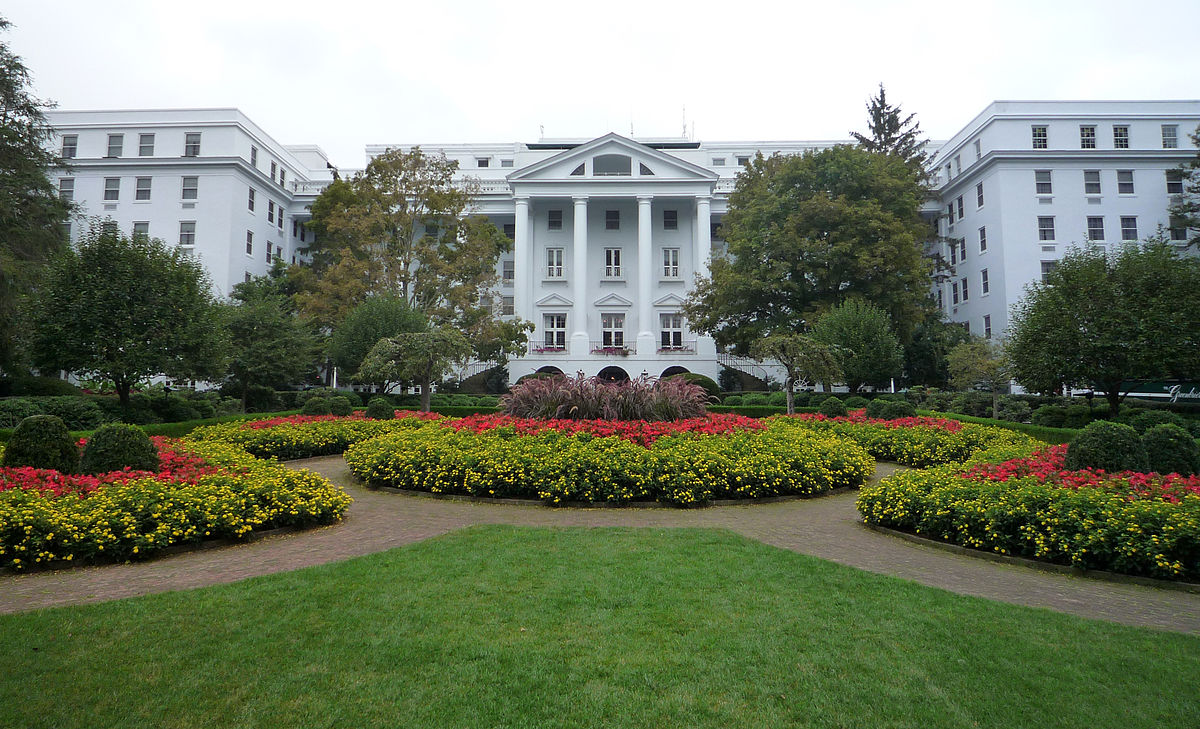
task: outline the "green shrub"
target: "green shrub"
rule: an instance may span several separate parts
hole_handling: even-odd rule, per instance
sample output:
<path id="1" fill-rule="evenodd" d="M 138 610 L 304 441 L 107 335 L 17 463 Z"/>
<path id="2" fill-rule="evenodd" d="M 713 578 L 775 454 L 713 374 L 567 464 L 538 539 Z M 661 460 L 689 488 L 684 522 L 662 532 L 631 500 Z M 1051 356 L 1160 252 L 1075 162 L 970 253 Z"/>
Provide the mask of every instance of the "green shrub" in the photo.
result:
<path id="1" fill-rule="evenodd" d="M 1112 472 L 1128 470 L 1146 472 L 1149 468 L 1146 450 L 1137 433 L 1132 427 L 1107 421 L 1096 421 L 1087 425 L 1069 444 L 1065 459 L 1065 467 L 1071 470 L 1093 468 Z"/>
<path id="2" fill-rule="evenodd" d="M 740 406 L 744 404 L 744 397 L 740 395 L 726 395 L 722 401 L 722 405 L 729 406 Z"/>
<path id="3" fill-rule="evenodd" d="M 809 406 L 818 406 L 825 400 L 833 396 L 829 393 L 819 392 L 813 392 L 809 394 L 808 403 Z"/>
<path id="4" fill-rule="evenodd" d="M 213 402 L 208 399 L 195 399 L 189 401 L 191 405 L 196 411 L 199 419 L 210 419 L 216 417 L 216 408 Z"/>
<path id="5" fill-rule="evenodd" d="M 847 408 L 841 399 L 831 396 L 821 402 L 819 409 L 820 413 L 828 417 L 838 417 L 847 415 Z"/>
<path id="6" fill-rule="evenodd" d="M 476 398 L 467 394 L 451 394 L 449 404 L 453 406 L 464 407 L 472 407 L 476 405 Z"/>
<path id="7" fill-rule="evenodd" d="M 969 415 L 977 417 L 990 417 L 991 396 L 984 393 L 968 392 L 954 395 L 948 405 L 948 412 Z M 930 396 L 931 401 L 937 398 Z"/>
<path id="8" fill-rule="evenodd" d="M 353 414 L 354 410 L 354 405 L 348 397 L 344 396 L 335 396 L 328 399 L 331 414 L 338 416 L 348 416 Z"/>
<path id="9" fill-rule="evenodd" d="M 1161 474 L 1176 473 L 1183 475 L 1189 475 L 1200 473 L 1200 447 L 1195 439 L 1185 430 L 1177 425 L 1168 423 L 1154 426 L 1148 429 L 1141 438 L 1148 457 L 1150 470 Z"/>
<path id="10" fill-rule="evenodd" d="M 1063 428 L 1066 420 L 1066 408 L 1061 406 L 1051 405 L 1044 405 L 1039 407 L 1032 413 L 1031 420 L 1032 424 L 1043 427 L 1059 428 Z"/>
<path id="11" fill-rule="evenodd" d="M 999 406 L 997 411 L 992 415 L 997 419 L 1015 422 L 1026 422 L 1031 418 L 1032 411 L 1028 403 L 1022 400 L 1010 397 L 1001 397 L 999 401 Z"/>
<path id="12" fill-rule="evenodd" d="M 865 413 L 866 417 L 874 419 L 882 419 L 886 417 L 885 414 L 887 407 L 891 402 L 877 398 L 870 401 L 865 408 Z"/>
<path id="13" fill-rule="evenodd" d="M 41 376 L 27 376 L 23 377 L 16 377 L 6 380 L 0 380 L 0 394 L 7 396 L 78 396 L 83 394 L 82 390 L 67 381 L 55 377 Z"/>
<path id="14" fill-rule="evenodd" d="M 726 405 L 712 405 L 708 407 L 708 412 L 715 413 L 731 413 L 752 418 L 764 418 L 776 415 L 780 415 L 786 412 L 785 406 L 762 405 L 736 405 L 732 406 Z M 797 412 L 804 410 L 810 410 L 815 412 L 815 409 L 809 408 L 797 408 Z"/>
<path id="15" fill-rule="evenodd" d="M 1118 421 L 1128 424 L 1140 433 L 1145 433 L 1150 429 L 1158 425 L 1169 424 L 1185 428 L 1187 424 L 1186 419 L 1175 413 L 1164 410 L 1135 410 L 1128 416 L 1121 417 Z"/>
<path id="16" fill-rule="evenodd" d="M 395 418 L 395 409 L 390 400 L 382 397 L 375 397 L 368 403 L 365 414 L 367 418 L 378 420 L 386 420 Z"/>
<path id="17" fill-rule="evenodd" d="M 884 401 L 881 417 L 888 420 L 892 420 L 912 417 L 916 417 L 916 409 L 911 403 L 902 401 L 896 401 L 892 402 Z"/>
<path id="18" fill-rule="evenodd" d="M 321 397 L 313 397 L 306 400 L 302 408 L 302 414 L 307 415 L 327 415 L 331 414 L 331 398 Z"/>
<path id="19" fill-rule="evenodd" d="M 716 382 L 703 374 L 695 373 L 682 373 L 677 375 L 673 375 L 666 379 L 681 379 L 689 384 L 695 385 L 701 387 L 705 392 L 709 398 L 718 398 L 722 390 Z"/>
<path id="20" fill-rule="evenodd" d="M 136 426 L 118 423 L 103 425 L 92 434 L 84 448 L 80 464 L 80 472 L 90 474 L 99 474 L 122 470 L 128 468 L 132 470 L 157 472 L 159 468 L 159 457 L 157 448 L 146 433 Z"/>
<path id="21" fill-rule="evenodd" d="M 475 401 L 474 406 L 478 408 L 494 408 L 499 406 L 499 399 L 493 396 L 487 395 L 475 397 Z"/>
<path id="22" fill-rule="evenodd" d="M 280 409 L 281 404 L 276 393 L 272 388 L 264 386 L 252 386 L 248 388 L 246 395 L 246 412 L 273 412 Z"/>
<path id="23" fill-rule="evenodd" d="M 435 392 L 430 395 L 430 406 L 447 406 L 452 405 L 451 395 L 441 392 Z"/>
<path id="24" fill-rule="evenodd" d="M 767 393 L 749 393 L 743 395 L 742 399 L 743 405 L 753 405 L 757 406 L 770 404 Z"/>
<path id="25" fill-rule="evenodd" d="M 741 390 L 742 381 L 741 377 L 737 370 L 723 366 L 718 375 L 718 382 L 720 389 L 724 392 L 730 392 Z"/>
<path id="26" fill-rule="evenodd" d="M 42 414 L 41 408 L 33 401 L 27 398 L 8 398 L 0 401 L 0 427 L 13 428 L 23 420 L 34 415 Z"/>
<path id="27" fill-rule="evenodd" d="M 848 410 L 854 410 L 863 409 L 867 407 L 870 401 L 866 398 L 861 396 L 851 396 L 845 400 L 845 404 Z"/>
<path id="28" fill-rule="evenodd" d="M 772 392 L 767 395 L 767 404 L 774 406 L 786 406 L 787 398 L 786 393 L 781 391 Z"/>
<path id="29" fill-rule="evenodd" d="M 5 468 L 26 466 L 35 468 L 56 470 L 62 473 L 74 473 L 79 466 L 79 453 L 77 445 L 61 419 L 51 415 L 35 415 L 22 420 L 14 431 L 4 450 L 2 464 Z"/>
<path id="30" fill-rule="evenodd" d="M 198 419 L 202 416 L 198 409 L 193 406 L 191 402 L 184 398 L 176 395 L 171 395 L 160 397 L 151 397 L 151 407 L 163 422 L 180 422 Z"/>
<path id="31" fill-rule="evenodd" d="M 1083 428 L 1089 424 L 1095 415 L 1100 415 L 1101 411 L 1093 410 L 1089 405 L 1071 405 L 1066 407 L 1063 427 L 1070 428 Z"/>
<path id="32" fill-rule="evenodd" d="M 812 392 L 801 389 L 793 394 L 793 403 L 795 407 L 803 407 L 811 405 Z"/>

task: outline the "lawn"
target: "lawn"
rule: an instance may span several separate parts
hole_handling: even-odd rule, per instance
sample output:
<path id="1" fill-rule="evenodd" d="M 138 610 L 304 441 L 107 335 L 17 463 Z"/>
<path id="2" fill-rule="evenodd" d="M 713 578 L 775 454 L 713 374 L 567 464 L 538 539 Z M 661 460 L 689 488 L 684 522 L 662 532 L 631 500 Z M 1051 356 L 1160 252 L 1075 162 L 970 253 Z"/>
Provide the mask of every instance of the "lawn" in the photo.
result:
<path id="1" fill-rule="evenodd" d="M 478 527 L 368 557 L 206 589 L 0 617 L 0 726 L 7 727 L 872 727 L 1134 728 L 1200 726 L 1200 638 L 1127 627 L 958 595 L 809 558 L 716 530 L 542 529 Z"/>

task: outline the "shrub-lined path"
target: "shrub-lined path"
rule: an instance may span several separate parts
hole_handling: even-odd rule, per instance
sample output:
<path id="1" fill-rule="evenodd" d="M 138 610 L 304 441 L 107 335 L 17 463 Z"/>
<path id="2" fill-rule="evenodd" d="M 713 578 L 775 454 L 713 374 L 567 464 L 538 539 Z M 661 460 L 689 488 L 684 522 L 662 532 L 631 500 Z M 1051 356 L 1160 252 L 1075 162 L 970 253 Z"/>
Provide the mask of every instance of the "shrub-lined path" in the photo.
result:
<path id="1" fill-rule="evenodd" d="M 55 572 L 0 576 L 0 613 L 109 600 L 144 594 L 194 588 L 340 560 L 386 550 L 471 525 L 495 523 L 534 526 L 601 526 L 725 528 L 774 546 L 964 594 L 1128 624 L 1200 634 L 1200 594 L 1103 581 L 1006 565 L 919 545 L 863 528 L 854 505 L 856 493 L 782 502 L 692 510 L 668 509 L 552 509 L 543 506 L 475 503 L 370 491 L 356 484 L 340 455 L 292 462 L 291 467 L 313 469 L 344 487 L 356 499 L 343 523 L 314 530 L 275 536 L 243 545 L 190 552 L 148 562 L 72 569 Z M 875 479 L 893 472 L 898 466 L 879 463 Z"/>

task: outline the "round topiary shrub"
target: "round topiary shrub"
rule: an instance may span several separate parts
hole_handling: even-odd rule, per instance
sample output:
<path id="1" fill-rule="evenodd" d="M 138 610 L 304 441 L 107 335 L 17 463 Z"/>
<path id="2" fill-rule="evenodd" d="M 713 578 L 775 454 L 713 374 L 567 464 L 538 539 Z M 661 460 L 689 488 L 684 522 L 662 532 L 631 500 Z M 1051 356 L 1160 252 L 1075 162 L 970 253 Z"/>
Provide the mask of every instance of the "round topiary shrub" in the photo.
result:
<path id="1" fill-rule="evenodd" d="M 485 395 L 484 396 L 480 396 L 475 399 L 475 406 L 479 408 L 494 408 L 499 406 L 499 399 L 493 396 Z"/>
<path id="2" fill-rule="evenodd" d="M 742 399 L 744 405 L 753 406 L 764 406 L 768 404 L 768 395 L 765 393 L 750 393 L 744 395 Z"/>
<path id="3" fill-rule="evenodd" d="M 882 410 L 882 418 L 890 420 L 913 417 L 916 417 L 916 411 L 915 406 L 910 403 L 902 401 L 884 401 L 884 406 Z"/>
<path id="4" fill-rule="evenodd" d="M 1161 474 L 1176 473 L 1183 475 L 1189 475 L 1200 473 L 1200 445 L 1186 430 L 1175 424 L 1160 424 L 1147 430 L 1141 439 L 1148 456 L 1150 470 Z"/>
<path id="5" fill-rule="evenodd" d="M 740 395 L 728 395 L 723 398 L 722 405 L 730 406 L 740 406 L 744 404 L 744 398 Z"/>
<path id="6" fill-rule="evenodd" d="M 1186 426 L 1186 420 L 1178 414 L 1164 410 L 1142 410 L 1134 413 L 1126 421 L 1123 417 L 1121 421 L 1127 423 L 1140 433 L 1144 433 L 1156 426 L 1166 424 L 1176 425 L 1182 428 Z"/>
<path id="7" fill-rule="evenodd" d="M 328 399 L 331 414 L 338 416 L 347 416 L 352 415 L 354 411 L 354 407 L 349 398 L 342 396 L 335 396 Z"/>
<path id="8" fill-rule="evenodd" d="M 811 391 L 801 390 L 793 393 L 793 404 L 797 407 L 804 407 L 809 405 L 812 395 Z"/>
<path id="9" fill-rule="evenodd" d="M 683 379 L 687 383 L 699 386 L 703 388 L 709 397 L 719 397 L 721 390 L 717 382 L 702 374 L 696 373 L 682 373 L 677 375 L 672 375 L 671 377 Z"/>
<path id="10" fill-rule="evenodd" d="M 159 467 L 159 456 L 157 448 L 144 431 L 133 425 L 113 423 L 100 426 L 88 440 L 80 462 L 80 472 L 90 474 L 99 474 L 126 469 L 157 472 Z"/>
<path id="11" fill-rule="evenodd" d="M 1136 431 L 1132 427 L 1107 421 L 1094 421 L 1085 427 L 1069 444 L 1065 458 L 1065 467 L 1073 471 L 1090 468 L 1114 472 L 1127 470 L 1142 472 L 1148 471 L 1149 467 L 1146 450 Z"/>
<path id="12" fill-rule="evenodd" d="M 306 400 L 302 408 L 303 415 L 327 415 L 331 414 L 330 398 L 322 397 L 317 397 Z"/>
<path id="13" fill-rule="evenodd" d="M 376 420 L 387 420 L 394 419 L 395 415 L 395 409 L 391 402 L 385 398 L 377 397 L 370 400 L 366 408 L 365 417 Z"/>
<path id="14" fill-rule="evenodd" d="M 886 417 L 885 413 L 890 402 L 882 399 L 873 399 L 866 405 L 865 412 L 866 417 L 874 419 L 883 419 Z"/>
<path id="15" fill-rule="evenodd" d="M 79 465 L 79 451 L 76 443 L 60 418 L 47 415 L 35 415 L 23 419 L 14 431 L 4 451 L 2 465 L 6 467 L 28 467 L 57 470 L 62 473 L 74 473 Z"/>
<path id="16" fill-rule="evenodd" d="M 828 417 L 839 417 L 847 415 L 847 409 L 843 401 L 835 396 L 831 396 L 821 402 L 819 409 L 820 413 Z"/>
<path id="17" fill-rule="evenodd" d="M 1063 427 L 1066 419 L 1066 408 L 1061 406 L 1051 405 L 1043 405 L 1038 408 L 1032 413 L 1031 420 L 1032 424 L 1037 426 L 1044 427 L 1060 428 Z"/>
<path id="18" fill-rule="evenodd" d="M 846 399 L 845 404 L 847 408 L 852 410 L 863 409 L 867 407 L 870 401 L 866 398 L 861 396 L 852 396 Z"/>

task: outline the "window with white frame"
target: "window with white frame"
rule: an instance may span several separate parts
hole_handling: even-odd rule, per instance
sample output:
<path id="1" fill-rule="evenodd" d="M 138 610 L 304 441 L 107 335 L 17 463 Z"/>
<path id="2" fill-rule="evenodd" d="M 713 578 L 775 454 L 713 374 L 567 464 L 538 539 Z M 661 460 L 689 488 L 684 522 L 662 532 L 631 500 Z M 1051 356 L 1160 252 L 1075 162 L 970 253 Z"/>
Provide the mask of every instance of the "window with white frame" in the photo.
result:
<path id="1" fill-rule="evenodd" d="M 134 222 L 132 228 L 132 235 L 135 237 L 140 237 L 144 238 L 149 237 L 149 221 L 141 221 L 139 222 Z"/>
<path id="2" fill-rule="evenodd" d="M 1185 222 L 1178 217 L 1172 216 L 1169 221 L 1169 239 L 1174 242 L 1179 243 L 1187 242 L 1187 230 Z"/>
<path id="3" fill-rule="evenodd" d="M 1080 125 L 1080 149 L 1092 149 L 1096 148 L 1096 127 L 1093 125 Z"/>
<path id="4" fill-rule="evenodd" d="M 556 279 L 564 278 L 564 248 L 558 247 L 547 249 L 547 278 Z"/>
<path id="5" fill-rule="evenodd" d="M 477 168 L 490 168 L 490 158 L 486 157 L 481 157 L 476 158 Z"/>
<path id="6" fill-rule="evenodd" d="M 284 186 L 286 169 L 281 167 L 279 171 L 279 178 L 278 182 L 281 187 Z"/>
<path id="7" fill-rule="evenodd" d="M 949 243 L 949 256 L 951 265 L 957 265 L 958 261 L 958 246 L 955 240 L 951 239 Z"/>
<path id="8" fill-rule="evenodd" d="M 59 181 L 59 196 L 61 200 L 68 201 L 73 201 L 74 195 L 74 186 L 75 180 L 72 178 L 61 178 Z"/>
<path id="9" fill-rule="evenodd" d="M 182 177 L 182 189 L 181 196 L 183 200 L 196 200 L 198 197 L 198 177 L 192 176 Z"/>
<path id="10" fill-rule="evenodd" d="M 248 230 L 246 233 L 246 239 L 245 252 L 247 256 L 253 256 L 253 240 L 254 236 L 253 232 Z"/>
<path id="11" fill-rule="evenodd" d="M 748 155 L 740 155 L 736 157 L 736 161 L 737 165 L 743 167 L 750 164 L 752 158 Z"/>
<path id="12" fill-rule="evenodd" d="M 976 161 L 980 160 L 982 156 L 981 140 L 975 140 L 973 144 L 974 148 L 975 157 Z"/>
<path id="13" fill-rule="evenodd" d="M 1053 190 L 1052 183 L 1052 172 L 1049 170 L 1035 170 L 1035 192 L 1039 195 L 1047 195 L 1052 194 Z"/>
<path id="14" fill-rule="evenodd" d="M 1162 125 L 1161 130 L 1162 148 L 1167 149 L 1173 149 L 1178 148 L 1178 125 Z"/>
<path id="15" fill-rule="evenodd" d="M 711 166 L 718 167 L 725 166 L 726 162 L 726 158 L 722 157 L 711 157 Z"/>
<path id="16" fill-rule="evenodd" d="M 277 205 L 277 210 L 276 221 L 278 230 L 282 231 L 284 227 L 284 208 L 282 203 Z"/>
<path id="17" fill-rule="evenodd" d="M 673 209 L 663 210 L 663 226 L 664 230 L 678 230 L 678 211 Z"/>
<path id="18" fill-rule="evenodd" d="M 121 157 L 123 152 L 123 134 L 109 134 L 108 139 L 106 157 Z"/>
<path id="19" fill-rule="evenodd" d="M 104 184 L 103 201 L 115 201 L 119 200 L 120 184 L 120 178 L 104 178 Z"/>
<path id="20" fill-rule="evenodd" d="M 937 307 L 940 311 L 945 309 L 944 299 L 944 295 L 940 286 L 936 292 L 937 298 Z"/>
<path id="21" fill-rule="evenodd" d="M 514 159 L 500 159 L 500 168 L 512 168 L 514 165 Z"/>
<path id="22" fill-rule="evenodd" d="M 1044 125 L 1034 125 L 1031 127 L 1032 145 L 1032 149 L 1046 149 L 1048 146 L 1048 128 Z"/>
<path id="23" fill-rule="evenodd" d="M 563 210 L 559 209 L 548 210 L 548 230 L 563 230 Z"/>
<path id="24" fill-rule="evenodd" d="M 275 213 L 275 204 L 273 200 L 269 200 L 268 203 L 267 218 L 268 222 L 274 223 Z"/>
<path id="25" fill-rule="evenodd" d="M 191 247 L 195 245 L 196 235 L 196 221 L 181 221 L 179 227 L 179 246 Z"/>
<path id="26" fill-rule="evenodd" d="M 193 157 L 200 155 L 201 133 L 185 133 L 185 139 L 184 156 Z"/>
<path id="27" fill-rule="evenodd" d="M 1138 239 L 1137 220 L 1137 216 L 1121 216 L 1121 236 L 1123 241 L 1135 241 Z"/>
<path id="28" fill-rule="evenodd" d="M 510 259 L 501 261 L 502 277 L 501 275 L 502 281 L 506 286 L 512 286 L 515 276 L 515 261 Z"/>
<path id="29" fill-rule="evenodd" d="M 543 315 L 543 343 L 545 349 L 554 350 L 562 350 L 566 348 L 566 327 L 567 315 L 563 313 L 551 313 Z"/>
<path id="30" fill-rule="evenodd" d="M 961 291 L 962 301 L 965 302 L 969 299 L 968 284 L 968 278 L 964 277 L 961 280 Z"/>
<path id="31" fill-rule="evenodd" d="M 983 320 L 984 338 L 990 339 L 992 335 L 991 315 L 984 315 Z"/>
<path id="32" fill-rule="evenodd" d="M 683 316 L 678 313 L 662 313 L 660 317 L 660 348 L 666 350 L 676 350 L 683 349 Z"/>
<path id="33" fill-rule="evenodd" d="M 606 348 L 619 348 L 624 346 L 624 333 L 625 315 L 622 313 L 610 313 L 601 313 L 602 346 Z"/>
<path id="34" fill-rule="evenodd" d="M 139 177 L 135 179 L 135 200 L 140 201 L 147 201 L 151 200 L 151 189 L 152 177 Z"/>
<path id="35" fill-rule="evenodd" d="M 513 296 L 501 296 L 501 315 L 508 316 L 514 315 L 515 311 L 515 300 Z"/>
<path id="36" fill-rule="evenodd" d="M 1115 149 L 1129 149 L 1130 137 L 1129 126 L 1125 125 L 1113 125 L 1113 145 Z"/>
<path id="37" fill-rule="evenodd" d="M 1084 186 L 1086 195 L 1098 195 L 1102 193 L 1101 174 L 1099 170 L 1084 170 Z"/>
<path id="38" fill-rule="evenodd" d="M 106 219 L 101 224 L 101 232 L 108 235 L 117 235 L 119 231 L 117 222 L 110 219 Z"/>
<path id="39" fill-rule="evenodd" d="M 956 155 L 953 159 L 955 170 L 955 174 L 957 175 L 961 174 L 962 168 L 960 155 Z"/>
<path id="40" fill-rule="evenodd" d="M 1055 220 L 1053 216 L 1038 216 L 1038 236 L 1040 241 L 1055 241 Z"/>
<path id="41" fill-rule="evenodd" d="M 1182 194 L 1183 190 L 1183 182 L 1182 171 L 1178 169 L 1172 169 L 1165 172 L 1166 178 L 1166 189 L 1168 194 Z"/>
<path id="42" fill-rule="evenodd" d="M 60 156 L 66 159 L 74 158 L 77 156 L 78 140 L 78 135 L 63 135 Z"/>
<path id="43" fill-rule="evenodd" d="M 515 223 L 502 223 L 502 231 L 505 236 L 510 240 L 515 240 Z"/>
<path id="44" fill-rule="evenodd" d="M 1087 221 L 1087 236 L 1090 241 L 1105 241 L 1104 220 L 1103 216 L 1088 216 Z"/>
<path id="45" fill-rule="evenodd" d="M 620 230 L 620 210 L 606 210 L 605 217 L 605 230 Z"/>
<path id="46" fill-rule="evenodd" d="M 605 267 L 604 274 L 605 278 L 619 278 L 623 276 L 623 271 L 621 261 L 621 248 L 604 248 L 604 255 Z"/>
<path id="47" fill-rule="evenodd" d="M 1134 174 L 1132 170 L 1117 170 L 1118 190 L 1118 194 L 1134 194 L 1135 190 L 1134 183 Z"/>
<path id="48" fill-rule="evenodd" d="M 680 248 L 663 248 L 663 278 L 679 278 L 680 274 L 679 265 L 679 258 Z"/>
<path id="49" fill-rule="evenodd" d="M 945 166 L 945 170 L 946 178 L 948 181 L 953 179 L 953 173 L 952 166 L 949 162 Z"/>
<path id="50" fill-rule="evenodd" d="M 990 294 L 990 284 L 989 280 L 988 269 L 985 268 L 980 271 L 981 283 L 981 294 Z"/>
<path id="51" fill-rule="evenodd" d="M 979 250 L 981 254 L 987 250 L 987 241 L 986 226 L 978 228 Z"/>
<path id="52" fill-rule="evenodd" d="M 155 134 L 151 133 L 143 133 L 139 135 L 139 156 L 154 156 L 155 140 Z"/>
<path id="53" fill-rule="evenodd" d="M 983 207 L 984 203 L 984 190 L 983 183 L 977 183 L 976 189 L 977 201 L 977 208 Z"/>
<path id="54" fill-rule="evenodd" d="M 957 196 L 955 203 L 957 207 L 957 215 L 960 220 L 965 217 L 964 205 L 963 196 L 959 195 L 961 196 Z"/>
<path id="55" fill-rule="evenodd" d="M 956 306 L 960 303 L 959 286 L 958 282 L 952 282 L 952 304 Z"/>
<path id="56" fill-rule="evenodd" d="M 1058 261 L 1054 260 L 1043 260 L 1040 263 L 1041 281 L 1045 282 L 1047 278 L 1058 266 Z"/>
<path id="57" fill-rule="evenodd" d="M 955 207 L 952 201 L 947 207 L 948 221 L 951 226 L 955 223 Z"/>
<path id="58" fill-rule="evenodd" d="M 251 166 L 257 168 L 257 164 L 258 148 L 255 146 L 251 146 L 250 151 L 250 157 L 249 161 Z"/>
<path id="59" fill-rule="evenodd" d="M 250 212 L 254 212 L 256 203 L 256 191 L 253 187 L 249 187 L 248 190 L 248 199 L 247 197 L 248 211 Z"/>
<path id="60" fill-rule="evenodd" d="M 965 237 L 958 240 L 959 252 L 959 260 L 965 263 L 967 252 Z"/>

